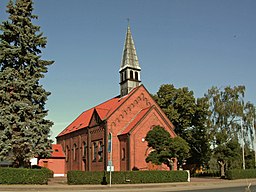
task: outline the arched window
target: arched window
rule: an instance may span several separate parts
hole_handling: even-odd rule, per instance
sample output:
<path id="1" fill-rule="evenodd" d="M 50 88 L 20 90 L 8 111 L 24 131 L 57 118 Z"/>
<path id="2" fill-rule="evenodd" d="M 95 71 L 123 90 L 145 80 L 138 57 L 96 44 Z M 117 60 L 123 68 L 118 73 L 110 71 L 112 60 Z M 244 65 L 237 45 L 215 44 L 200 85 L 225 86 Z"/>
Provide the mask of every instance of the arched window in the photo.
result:
<path id="1" fill-rule="evenodd" d="M 99 143 L 98 149 L 98 153 L 99 161 L 102 161 L 103 159 L 103 143 L 101 140 Z"/>
<path id="2" fill-rule="evenodd" d="M 83 148 L 82 146 L 83 152 L 82 150 L 83 158 L 86 158 L 87 152 L 87 147 L 86 142 L 83 142 Z"/>
<path id="3" fill-rule="evenodd" d="M 125 148 L 122 149 L 122 155 L 121 153 L 122 160 L 125 160 Z"/>
<path id="4" fill-rule="evenodd" d="M 125 70 L 124 75 L 124 80 L 128 79 L 127 78 L 127 74 Z"/>
<path id="5" fill-rule="evenodd" d="M 97 157 L 97 151 L 98 145 L 97 147 L 97 142 L 94 142 L 93 145 L 93 152 L 92 150 L 93 154 L 93 161 L 96 161 Z"/>
<path id="6" fill-rule="evenodd" d="M 66 147 L 65 153 L 66 157 L 66 162 L 70 161 L 69 160 L 69 147 L 67 145 Z"/>
<path id="7" fill-rule="evenodd" d="M 126 73 L 124 72 L 122 72 L 122 81 L 125 81 L 125 77 Z"/>
<path id="8" fill-rule="evenodd" d="M 135 72 L 135 79 L 138 80 L 138 72 Z"/>
<path id="9" fill-rule="evenodd" d="M 76 155 L 77 151 L 76 148 L 77 148 L 76 144 L 74 144 L 73 149 L 73 158 L 74 162 L 76 159 Z"/>
<path id="10" fill-rule="evenodd" d="M 131 69 L 130 74 L 130 79 L 133 79 L 133 71 Z"/>

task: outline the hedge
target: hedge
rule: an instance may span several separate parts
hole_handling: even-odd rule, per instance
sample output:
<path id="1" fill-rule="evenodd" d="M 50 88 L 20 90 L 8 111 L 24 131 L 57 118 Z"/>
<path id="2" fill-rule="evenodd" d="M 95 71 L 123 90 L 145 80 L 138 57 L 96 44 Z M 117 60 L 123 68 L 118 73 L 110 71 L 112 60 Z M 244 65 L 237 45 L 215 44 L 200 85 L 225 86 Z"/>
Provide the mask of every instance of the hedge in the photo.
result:
<path id="1" fill-rule="evenodd" d="M 181 182 L 186 182 L 188 179 L 188 175 L 187 171 L 124 171 L 126 172 L 123 171 L 119 172 L 112 172 L 111 179 L 111 183 L 114 184 L 125 184 L 129 183 L 133 184 L 146 183 L 160 183 Z M 104 172 L 95 172 L 73 171 L 69 171 L 67 174 L 67 178 L 68 184 L 72 185 L 79 184 L 104 184 L 104 180 L 108 182 L 109 182 L 109 172 L 106 172 L 105 179 L 103 179 L 104 177 Z"/>
<path id="2" fill-rule="evenodd" d="M 240 169 L 236 169 L 232 170 L 227 170 L 226 173 L 226 178 L 231 180 L 238 179 L 254 178 L 256 178 L 256 169 L 244 169 L 246 170 Z"/>
<path id="3" fill-rule="evenodd" d="M 220 171 L 218 170 L 219 171 L 213 170 L 207 170 L 207 171 L 200 173 L 194 173 L 190 176 L 195 177 L 220 177 Z"/>
<path id="4" fill-rule="evenodd" d="M 15 168 L 0 168 L 0 184 L 47 184 L 48 182 L 48 178 L 51 177 L 52 177 L 52 171 L 51 171 L 48 169 L 42 168 L 44 169 L 35 169 Z"/>

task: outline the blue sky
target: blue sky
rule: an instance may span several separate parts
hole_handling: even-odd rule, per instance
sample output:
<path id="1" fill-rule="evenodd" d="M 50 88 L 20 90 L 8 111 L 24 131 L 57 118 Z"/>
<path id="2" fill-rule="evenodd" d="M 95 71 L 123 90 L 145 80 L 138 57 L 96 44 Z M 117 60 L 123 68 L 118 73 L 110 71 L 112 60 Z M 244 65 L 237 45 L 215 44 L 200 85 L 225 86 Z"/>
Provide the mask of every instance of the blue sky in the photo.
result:
<path id="1" fill-rule="evenodd" d="M 48 40 L 47 47 L 43 51 L 43 59 L 55 60 L 55 64 L 50 67 L 45 79 L 41 80 L 45 88 L 52 93 L 46 106 L 49 111 L 48 118 L 52 120 L 55 124 L 52 129 L 52 139 L 56 136 L 83 111 L 119 94 L 119 70 L 127 25 L 127 18 L 130 18 L 131 31 L 134 39 L 140 64 L 142 69 L 141 76 L 142 82 L 151 93 L 156 93 L 161 84 L 174 84 L 176 88 L 186 86 L 193 91 L 196 97 L 201 97 L 213 86 L 223 87 L 227 86 L 246 85 L 245 101 L 250 101 L 256 105 L 255 81 L 256 63 L 256 0 L 250 0 L 126 0 L 35 0 L 34 7 L 34 13 L 40 17 L 34 23 L 40 26 L 42 31 Z M 0 22 L 7 19 L 5 8 L 8 0 L 0 0 Z"/>

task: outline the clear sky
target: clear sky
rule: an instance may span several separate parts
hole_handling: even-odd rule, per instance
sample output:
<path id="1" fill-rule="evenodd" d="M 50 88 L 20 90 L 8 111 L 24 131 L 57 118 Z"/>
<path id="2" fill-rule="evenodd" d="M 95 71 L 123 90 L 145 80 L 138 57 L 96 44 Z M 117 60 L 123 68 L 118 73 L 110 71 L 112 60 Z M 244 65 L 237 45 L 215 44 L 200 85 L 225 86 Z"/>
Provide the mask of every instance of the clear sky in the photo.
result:
<path id="1" fill-rule="evenodd" d="M 55 124 L 52 129 L 52 138 L 55 137 L 83 111 L 115 96 L 119 95 L 119 70 L 127 25 L 127 18 L 130 18 L 131 29 L 142 71 L 141 76 L 142 82 L 149 91 L 154 94 L 162 84 L 172 84 L 176 87 L 182 87 L 186 86 L 193 91 L 196 97 L 202 97 L 213 86 L 220 87 L 242 85 L 246 85 L 246 93 L 245 100 L 256 104 L 256 0 L 250 0 L 126 0 L 35 0 L 34 7 L 34 13 L 40 17 L 35 23 L 41 26 L 41 30 L 48 39 L 47 47 L 43 51 L 43 58 L 55 61 L 42 83 L 46 89 L 52 93 L 46 106 L 49 111 L 48 118 L 52 120 Z M 0 22 L 7 19 L 5 11 L 8 0 L 0 0 Z"/>

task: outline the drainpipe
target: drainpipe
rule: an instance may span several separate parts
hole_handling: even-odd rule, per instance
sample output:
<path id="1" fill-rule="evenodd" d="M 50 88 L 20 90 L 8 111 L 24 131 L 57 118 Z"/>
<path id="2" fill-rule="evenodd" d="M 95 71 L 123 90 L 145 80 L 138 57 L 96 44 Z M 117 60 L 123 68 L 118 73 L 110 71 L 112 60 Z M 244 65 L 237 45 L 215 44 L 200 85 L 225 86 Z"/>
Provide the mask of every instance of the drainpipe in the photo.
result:
<path id="1" fill-rule="evenodd" d="M 104 120 L 103 122 L 104 124 L 104 142 L 103 140 L 104 144 L 104 160 L 103 158 L 104 164 L 104 171 L 107 171 L 108 155 L 107 148 L 108 136 L 108 132 L 107 121 Z"/>

